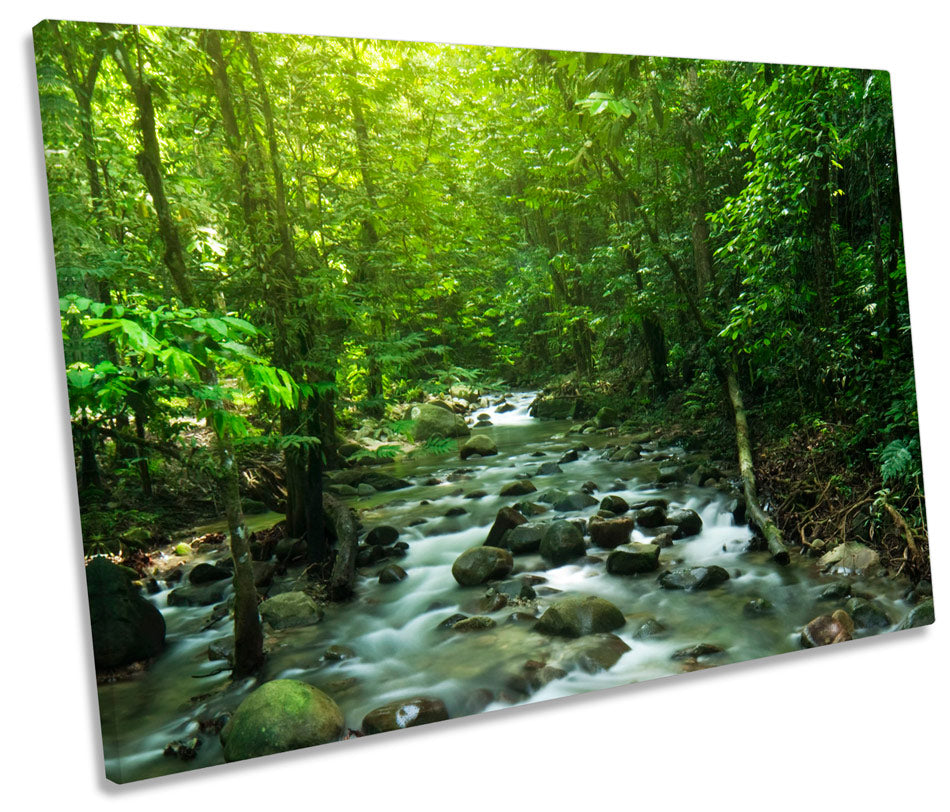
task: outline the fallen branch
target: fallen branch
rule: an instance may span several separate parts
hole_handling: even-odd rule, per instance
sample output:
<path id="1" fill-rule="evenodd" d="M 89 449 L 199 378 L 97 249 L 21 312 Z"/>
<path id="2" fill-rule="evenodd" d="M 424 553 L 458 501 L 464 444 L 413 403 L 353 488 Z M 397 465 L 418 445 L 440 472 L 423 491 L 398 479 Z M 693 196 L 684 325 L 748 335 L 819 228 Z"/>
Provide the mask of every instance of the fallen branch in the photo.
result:
<path id="1" fill-rule="evenodd" d="M 787 565 L 791 559 L 780 530 L 759 505 L 750 445 L 748 424 L 745 410 L 734 371 L 730 368 L 726 373 L 726 384 L 735 419 L 740 472 L 747 504 L 746 508 L 751 522 L 762 534 L 765 539 L 773 560 L 782 565 Z"/>
<path id="2" fill-rule="evenodd" d="M 907 546 L 915 560 L 919 561 L 921 556 L 920 551 L 913 539 L 911 530 L 904 519 L 900 515 L 893 506 L 885 502 L 884 506 L 891 516 L 898 528 L 904 533 Z"/>

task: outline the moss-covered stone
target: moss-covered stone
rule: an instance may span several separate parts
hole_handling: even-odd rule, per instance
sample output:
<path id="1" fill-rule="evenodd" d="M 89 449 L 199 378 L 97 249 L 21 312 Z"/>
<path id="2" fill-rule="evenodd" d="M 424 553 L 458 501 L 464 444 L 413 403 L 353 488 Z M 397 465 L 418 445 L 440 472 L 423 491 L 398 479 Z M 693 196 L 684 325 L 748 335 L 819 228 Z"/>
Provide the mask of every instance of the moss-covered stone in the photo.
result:
<path id="1" fill-rule="evenodd" d="M 934 623 L 935 617 L 934 604 L 933 600 L 927 600 L 914 607 L 904 619 L 899 626 L 901 630 L 919 627 Z"/>
<path id="2" fill-rule="evenodd" d="M 606 567 L 608 573 L 619 575 L 627 575 L 651 572 L 658 568 L 660 548 L 656 545 L 633 542 L 617 547 L 608 555 Z"/>
<path id="3" fill-rule="evenodd" d="M 541 556 L 546 560 L 554 564 L 559 565 L 583 556 L 586 550 L 582 534 L 578 527 L 567 521 L 560 520 L 551 523 L 546 529 L 539 546 Z"/>
<path id="4" fill-rule="evenodd" d="M 622 613 L 615 605 L 604 599 L 595 596 L 564 598 L 547 609 L 538 621 L 535 628 L 540 632 L 557 636 L 574 637 L 597 633 L 610 632 L 624 625 L 625 619 Z"/>
<path id="5" fill-rule="evenodd" d="M 315 624 L 323 618 L 323 611 L 313 599 L 301 590 L 279 594 L 260 603 L 259 610 L 262 620 L 270 625 L 275 630 Z"/>
<path id="6" fill-rule="evenodd" d="M 457 558 L 452 567 L 452 575 L 461 586 L 473 586 L 484 583 L 490 580 L 502 578 L 510 572 L 513 566 L 512 554 L 507 550 L 497 547 L 483 546 L 468 549 Z"/>
<path id="7" fill-rule="evenodd" d="M 252 692 L 239 706 L 221 732 L 220 737 L 226 761 L 230 762 L 338 741 L 344 730 L 343 714 L 332 698 L 313 686 L 296 680 L 282 679 L 265 683 Z"/>

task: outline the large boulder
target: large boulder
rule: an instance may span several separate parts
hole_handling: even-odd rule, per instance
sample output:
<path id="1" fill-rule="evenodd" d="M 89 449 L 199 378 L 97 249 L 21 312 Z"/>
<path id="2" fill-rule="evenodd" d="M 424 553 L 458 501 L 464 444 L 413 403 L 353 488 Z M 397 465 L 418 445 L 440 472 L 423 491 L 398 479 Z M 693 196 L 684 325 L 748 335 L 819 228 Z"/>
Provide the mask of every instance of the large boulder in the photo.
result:
<path id="1" fill-rule="evenodd" d="M 677 508 L 668 510 L 664 524 L 675 526 L 677 529 L 674 535 L 675 540 L 695 535 L 701 532 L 703 524 L 701 517 L 694 511 L 690 509 Z"/>
<path id="2" fill-rule="evenodd" d="M 865 575 L 872 574 L 879 568 L 880 560 L 878 553 L 860 542 L 852 541 L 840 544 L 820 558 L 818 564 L 823 571 L 846 575 Z"/>
<path id="3" fill-rule="evenodd" d="M 293 591 L 279 594 L 262 602 L 259 607 L 261 619 L 276 630 L 301 626 L 311 625 L 319 622 L 323 616 L 323 611 L 311 597 L 302 591 Z"/>
<path id="4" fill-rule="evenodd" d="M 432 697 L 415 697 L 410 699 L 388 703 L 369 712 L 362 721 L 361 731 L 364 735 L 368 735 L 402 729 L 445 720 L 449 718 L 447 710 L 442 700 Z"/>
<path id="5" fill-rule="evenodd" d="M 599 410 L 595 416 L 594 421 L 597 428 L 602 429 L 619 425 L 620 421 L 619 415 L 615 409 L 609 406 L 604 406 Z"/>
<path id="6" fill-rule="evenodd" d="M 539 548 L 542 558 L 554 564 L 559 565 L 583 556 L 586 550 L 582 534 L 576 525 L 563 520 L 559 520 L 551 523 L 547 528 L 541 540 Z"/>
<path id="7" fill-rule="evenodd" d="M 594 596 L 566 598 L 557 602 L 546 610 L 536 624 L 535 629 L 541 633 L 569 637 L 578 637 L 590 634 L 610 632 L 624 625 L 625 619 L 622 612 L 615 605 L 604 599 Z"/>
<path id="8" fill-rule="evenodd" d="M 98 557 L 90 562 L 85 571 L 90 610 L 95 664 L 97 669 L 116 668 L 157 655 L 164 647 L 165 625 L 161 612 L 139 593 L 124 570 L 107 559 Z"/>
<path id="9" fill-rule="evenodd" d="M 191 584 L 196 585 L 201 585 L 231 578 L 233 573 L 227 568 L 208 563 L 203 562 L 194 566 L 189 573 L 188 579 Z"/>
<path id="10" fill-rule="evenodd" d="M 513 569 L 513 561 L 511 553 L 507 550 L 490 546 L 473 547 L 464 552 L 457 558 L 452 567 L 452 575 L 461 586 L 473 586 L 506 576 Z"/>
<path id="11" fill-rule="evenodd" d="M 339 707 L 328 695 L 306 683 L 289 679 L 280 679 L 265 683 L 253 691 L 238 707 L 220 734 L 225 760 L 230 762 L 338 741 L 344 732 L 344 717 Z"/>
<path id="12" fill-rule="evenodd" d="M 497 455 L 498 451 L 496 444 L 490 437 L 484 434 L 476 434 L 465 441 L 460 451 L 460 457 L 463 461 L 474 455 L 478 455 L 483 457 Z"/>
<path id="13" fill-rule="evenodd" d="M 413 437 L 418 443 L 434 437 L 452 438 L 467 436 L 471 433 L 463 418 L 443 406 L 433 403 L 426 403 L 413 410 L 413 414 L 416 421 L 413 431 Z"/>
<path id="14" fill-rule="evenodd" d="M 598 504 L 598 500 L 589 494 L 581 491 L 570 493 L 562 492 L 552 493 L 550 503 L 553 509 L 560 512 L 568 512 L 579 511 L 591 506 Z"/>
<path id="15" fill-rule="evenodd" d="M 552 395 L 539 395 L 532 403 L 529 409 L 529 414 L 540 419 L 565 419 L 574 417 L 579 403 L 578 399 L 567 397 L 559 397 Z"/>
<path id="16" fill-rule="evenodd" d="M 612 549 L 628 542 L 634 527 L 634 520 L 630 517 L 622 517 L 607 519 L 594 516 L 590 521 L 588 527 L 592 542 L 595 546 Z"/>
<path id="17" fill-rule="evenodd" d="M 725 582 L 730 577 L 727 571 L 721 567 L 714 565 L 704 567 L 698 567 L 679 569 L 663 573 L 659 579 L 661 586 L 667 589 L 676 590 L 680 589 L 688 591 L 695 591 L 714 588 Z"/>
<path id="18" fill-rule="evenodd" d="M 619 546 L 610 553 L 607 559 L 606 568 L 608 573 L 619 575 L 627 575 L 651 572 L 658 568 L 660 547 L 656 545 L 633 542 L 625 545 Z"/>

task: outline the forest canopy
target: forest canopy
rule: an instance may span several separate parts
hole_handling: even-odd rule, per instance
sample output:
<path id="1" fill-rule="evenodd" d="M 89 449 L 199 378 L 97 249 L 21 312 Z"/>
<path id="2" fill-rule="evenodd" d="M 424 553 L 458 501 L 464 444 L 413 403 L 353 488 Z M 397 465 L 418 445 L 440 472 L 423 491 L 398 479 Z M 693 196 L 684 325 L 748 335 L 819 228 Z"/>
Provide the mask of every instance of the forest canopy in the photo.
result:
<path id="1" fill-rule="evenodd" d="M 751 420 L 751 436 L 830 465 L 814 475 L 843 506 L 872 501 L 881 516 L 893 505 L 904 517 L 894 533 L 924 542 L 920 456 L 889 78 L 881 71 L 46 21 L 36 30 L 36 53 L 68 379 L 81 490 L 92 505 L 122 503 L 122 510 L 85 511 L 86 540 L 103 542 L 156 509 L 155 478 L 167 494 L 182 475 L 220 511 L 219 461 L 269 451 L 284 454 L 288 521 L 292 530 L 323 537 L 322 510 L 309 503 L 326 470 L 345 465 L 347 438 L 369 419 L 387 442 L 359 448 L 356 460 L 403 453 L 415 438 L 405 405 L 469 389 L 529 387 L 576 398 L 571 417 L 586 418 L 608 401 L 631 414 L 703 425 L 728 448 L 735 443 L 729 381 Z M 800 478 L 764 462 L 765 476 Z"/>

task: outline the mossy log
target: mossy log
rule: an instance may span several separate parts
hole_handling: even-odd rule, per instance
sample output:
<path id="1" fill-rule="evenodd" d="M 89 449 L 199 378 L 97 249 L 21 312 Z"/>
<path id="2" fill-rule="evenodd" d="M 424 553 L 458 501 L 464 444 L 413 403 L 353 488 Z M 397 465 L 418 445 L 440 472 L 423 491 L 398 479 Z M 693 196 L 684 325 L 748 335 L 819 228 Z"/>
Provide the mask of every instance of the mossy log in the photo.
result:
<path id="1" fill-rule="evenodd" d="M 735 419 L 740 474 L 747 504 L 747 513 L 751 522 L 762 534 L 767 544 L 773 560 L 783 565 L 788 564 L 790 559 L 789 553 L 780 530 L 768 516 L 759 503 L 752 459 L 748 425 L 745 409 L 734 371 L 730 368 L 726 374 L 726 386 Z"/>

